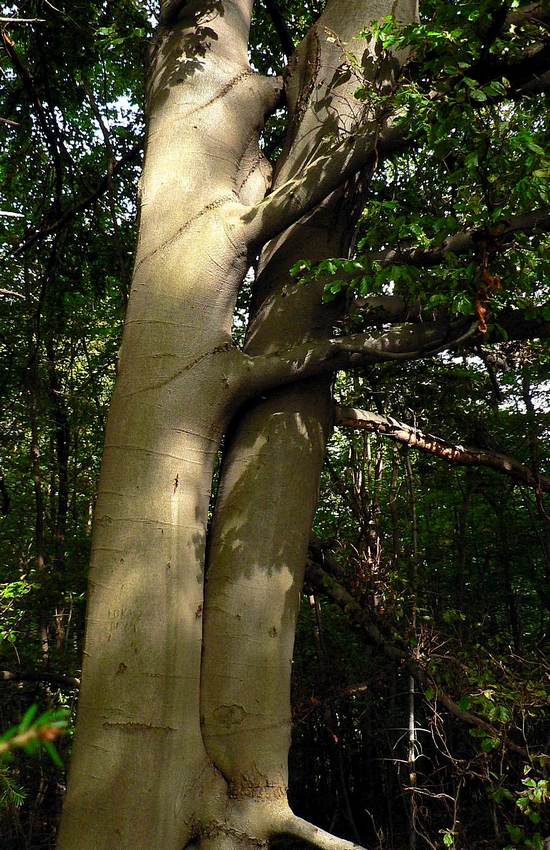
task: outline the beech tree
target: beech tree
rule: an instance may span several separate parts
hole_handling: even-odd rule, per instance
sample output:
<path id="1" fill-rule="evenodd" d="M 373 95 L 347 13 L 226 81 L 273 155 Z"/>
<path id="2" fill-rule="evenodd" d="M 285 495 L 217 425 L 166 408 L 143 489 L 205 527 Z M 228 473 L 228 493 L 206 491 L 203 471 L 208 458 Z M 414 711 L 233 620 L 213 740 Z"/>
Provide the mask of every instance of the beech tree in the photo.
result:
<path id="1" fill-rule="evenodd" d="M 493 205 L 489 219 L 452 217 L 435 227 L 436 237 L 406 233 L 390 202 L 369 229 L 369 192 L 391 158 L 422 143 L 447 163 L 452 159 L 453 129 L 437 122 L 450 104 L 481 110 L 487 102 L 504 111 L 515 98 L 535 97 L 548 86 L 547 6 L 486 3 L 486 17 L 448 36 L 445 17 L 433 33 L 420 20 L 416 0 L 329 0 L 299 45 L 275 2 L 266 2 L 289 62 L 282 76 L 258 71 L 250 62 L 249 45 L 253 0 L 166 0 L 162 5 L 147 68 L 145 161 L 139 189 L 139 235 L 95 509 L 85 645 L 76 734 L 58 846 L 62 850 L 184 850 L 253 850 L 285 835 L 325 850 L 358 847 L 297 817 L 287 803 L 291 668 L 297 616 L 327 440 L 334 423 L 372 429 L 455 462 L 490 466 L 543 492 L 549 481 L 506 455 L 451 446 L 379 414 L 333 407 L 332 388 L 335 373 L 465 352 L 482 343 L 547 336 L 548 319 L 538 294 L 527 313 L 499 300 L 499 256 L 519 239 L 531 247 L 550 224 L 541 174 L 528 204 Z M 250 316 L 244 344 L 239 344 L 233 326 L 238 300 L 246 297 Z M 222 461 L 213 516 L 209 522 L 212 481 L 220 446 Z M 283 138 L 268 145 L 268 121 L 284 125 Z M 534 157 L 542 155 L 534 137 L 523 138 Z M 463 52 L 473 32 L 479 39 L 464 59 Z"/>

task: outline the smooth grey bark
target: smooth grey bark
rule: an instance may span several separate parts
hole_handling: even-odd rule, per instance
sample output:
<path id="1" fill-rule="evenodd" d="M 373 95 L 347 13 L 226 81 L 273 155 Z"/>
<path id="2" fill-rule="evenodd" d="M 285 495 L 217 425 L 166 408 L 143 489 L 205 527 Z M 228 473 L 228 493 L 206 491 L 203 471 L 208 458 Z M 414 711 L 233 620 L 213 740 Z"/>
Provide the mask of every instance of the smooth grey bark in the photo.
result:
<path id="1" fill-rule="evenodd" d="M 224 3 L 224 15 L 208 12 L 208 4 L 197 4 L 172 28 L 159 30 L 149 78 L 147 152 L 141 184 L 140 233 L 120 358 L 118 379 L 110 410 L 94 525 L 85 650 L 76 739 L 58 848 L 89 850 L 181 850 L 192 837 L 205 799 L 215 801 L 222 783 L 204 748 L 199 718 L 204 549 L 212 469 L 227 414 L 232 353 L 230 330 L 236 296 L 247 268 L 247 244 L 240 216 L 240 199 L 235 189 L 248 150 L 277 94 L 273 82 L 254 75 L 248 63 L 247 46 L 251 1 Z M 211 132 L 220 121 L 224 134 Z"/>
<path id="2" fill-rule="evenodd" d="M 289 95 L 291 119 L 289 147 L 279 168 L 275 191 L 266 196 L 270 172 L 257 143 L 265 115 L 278 102 L 281 82 L 254 74 L 248 62 L 247 46 L 252 0 L 166 2 L 149 72 L 147 148 L 141 190 L 139 241 L 121 351 L 119 374 L 110 412 L 94 525 L 84 664 L 75 744 L 58 850 L 233 850 L 266 847 L 272 835 L 289 834 L 323 849 L 355 847 L 293 816 L 286 799 L 290 670 L 297 608 L 326 435 L 331 415 L 327 379 L 316 379 L 274 392 L 267 401 L 234 418 L 209 556 L 208 593 L 203 593 L 207 522 L 213 464 L 222 435 L 243 402 L 267 389 L 373 359 L 412 356 L 448 343 L 437 328 L 414 328 L 414 350 L 409 346 L 409 327 L 377 340 L 361 335 L 327 342 L 332 316 L 305 288 L 283 299 L 289 263 L 299 256 L 305 233 L 316 238 L 318 258 L 346 249 L 349 238 L 346 208 L 353 219 L 355 185 L 340 190 L 343 179 L 368 161 L 379 132 L 370 114 L 356 114 L 350 84 L 337 74 L 346 58 L 341 45 L 326 38 L 330 29 L 348 41 L 367 21 L 394 11 L 408 21 L 415 13 L 414 2 L 331 0 L 320 23 L 298 52 Z M 255 319 L 244 354 L 231 343 L 231 323 L 237 295 L 255 250 L 283 226 L 291 228 L 263 251 Z M 382 83 L 393 74 L 393 64 L 379 70 Z M 299 469 L 300 489 L 290 486 Z"/>
<path id="3" fill-rule="evenodd" d="M 295 627 L 314 510 L 316 505 L 326 439 L 331 426 L 330 379 L 300 381 L 255 400 L 235 421 L 224 463 L 209 549 L 204 632 L 202 707 L 207 748 L 229 782 L 233 796 L 286 799 L 288 749 L 290 741 L 290 676 Z M 278 367 L 274 354 L 291 345 L 295 376 L 306 361 L 309 374 L 316 374 L 311 358 L 302 360 L 299 351 L 311 351 L 310 340 L 321 339 L 318 353 L 330 335 L 336 316 L 335 310 L 322 305 L 317 289 L 292 285 L 288 269 L 306 254 L 316 262 L 350 248 L 365 177 L 353 181 L 263 248 L 254 294 L 254 311 L 244 352 L 252 357 L 265 383 L 271 356 L 274 373 Z M 366 4 L 328 0 L 325 11 L 295 55 L 286 86 L 291 121 L 282 160 L 278 163 L 274 188 L 266 204 L 317 161 L 328 134 L 337 139 L 353 133 L 370 118 L 353 96 L 358 79 L 344 75 L 347 48 L 368 56 L 368 44 L 353 40 L 369 16 L 386 14 L 381 3 L 365 8 Z M 408 21 L 417 13 L 413 3 L 397 4 L 396 15 Z M 392 62 L 386 68 L 377 65 L 378 85 L 387 85 L 395 69 Z M 254 372 L 251 368 L 247 385 L 254 387 Z M 404 333 L 399 342 L 411 350 Z M 399 357 L 395 340 L 388 347 Z M 376 130 L 371 130 L 370 145 L 375 144 Z"/>

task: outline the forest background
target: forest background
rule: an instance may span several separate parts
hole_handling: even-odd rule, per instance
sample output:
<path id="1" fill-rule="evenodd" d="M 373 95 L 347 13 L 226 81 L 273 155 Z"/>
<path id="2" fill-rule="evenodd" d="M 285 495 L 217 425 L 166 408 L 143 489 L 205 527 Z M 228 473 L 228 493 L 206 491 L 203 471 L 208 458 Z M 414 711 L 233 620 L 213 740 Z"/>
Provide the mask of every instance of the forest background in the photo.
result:
<path id="1" fill-rule="evenodd" d="M 544 715 L 550 550 L 545 470 L 548 448 L 549 211 L 548 10 L 543 4 L 444 2 L 423 3 L 421 25 L 403 35 L 390 19 L 370 31 L 382 51 L 399 42 L 413 51 L 415 67 L 400 90 L 399 108 L 415 147 L 379 156 L 355 239 L 355 266 L 334 259 L 312 267 L 307 256 L 293 269 L 296 287 L 328 279 L 324 300 L 356 299 L 346 332 L 362 329 L 361 300 L 390 293 L 406 297 L 409 311 L 444 311 L 476 322 L 478 333 L 457 350 L 419 361 L 374 364 L 335 379 L 336 427 L 329 446 L 309 557 L 294 659 L 290 798 L 296 811 L 322 826 L 373 848 L 543 848 L 545 835 Z M 84 624 L 86 580 L 96 485 L 136 240 L 136 199 L 143 152 L 143 83 L 156 9 L 153 2 L 29 2 L 2 5 L 2 56 L 0 181 L 4 260 L 0 273 L 0 632 L 1 676 L 0 729 L 51 730 L 59 707 L 72 711 L 77 700 Z M 49 749 L 36 746 L 34 754 L 17 750 L 0 763 L 0 834 L 7 849 L 52 847 L 66 780 Z M 257 3 L 250 45 L 252 65 L 263 73 L 283 73 L 287 57 L 322 9 L 319 2 Z M 277 111 L 264 130 L 264 150 L 273 158 L 281 147 L 285 121 Z M 249 310 L 246 290 L 236 315 L 234 335 L 242 340 Z M 466 231 L 471 243 L 454 253 L 446 241 Z M 350 74 L 357 74 L 357 101 L 369 96 L 350 56 Z M 55 743 L 65 763 L 71 746 L 69 734 Z M 18 725 L 33 704 L 39 714 Z"/>

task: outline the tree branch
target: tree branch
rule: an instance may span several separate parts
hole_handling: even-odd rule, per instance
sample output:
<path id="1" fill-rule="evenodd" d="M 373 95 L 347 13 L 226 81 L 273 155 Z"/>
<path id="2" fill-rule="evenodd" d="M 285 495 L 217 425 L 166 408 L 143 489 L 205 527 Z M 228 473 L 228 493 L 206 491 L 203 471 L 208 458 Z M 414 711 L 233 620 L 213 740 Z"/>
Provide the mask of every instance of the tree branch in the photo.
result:
<path id="1" fill-rule="evenodd" d="M 371 163 L 378 161 L 380 147 L 386 154 L 402 149 L 405 143 L 402 128 L 387 128 L 381 131 L 372 120 L 338 142 L 328 139 L 320 146 L 317 156 L 303 168 L 298 175 L 279 186 L 260 203 L 249 208 L 244 214 L 244 222 L 248 225 L 251 243 L 256 246 L 262 245 L 283 231 L 320 203 L 351 176 Z"/>
<path id="2" fill-rule="evenodd" d="M 29 18 L 9 17 L 2 16 L 0 19 L 0 23 L 15 24 L 40 23 L 46 22 L 46 19 L 34 18 Z"/>
<path id="3" fill-rule="evenodd" d="M 374 258 L 383 265 L 400 264 L 406 264 L 423 267 L 430 267 L 441 264 L 447 255 L 451 253 L 458 255 L 463 254 L 480 244 L 486 243 L 502 245 L 511 242 L 517 233 L 550 232 L 550 209 L 544 208 L 502 220 L 491 227 L 465 229 L 449 237 L 440 246 L 429 249 L 409 248 L 392 249 Z"/>
<path id="4" fill-rule="evenodd" d="M 522 92 L 524 86 L 528 85 L 531 81 L 545 74 L 550 68 L 550 45 L 546 45 L 527 50 L 520 60 L 514 62 L 498 61 L 486 61 L 468 70 L 468 74 L 482 84 L 486 84 L 495 79 L 507 78 L 513 91 Z"/>
<path id="5" fill-rule="evenodd" d="M 385 266 L 402 264 L 418 267 L 433 267 L 441 264 L 449 254 L 461 255 L 483 244 L 500 247 L 512 242 L 517 233 L 550 233 L 550 208 L 541 208 L 502 220 L 489 227 L 469 228 L 458 232 L 447 238 L 441 245 L 430 248 L 406 247 L 394 248 L 366 257 Z M 333 277 L 344 281 L 358 276 L 358 270 L 348 274 L 339 270 Z"/>
<path id="6" fill-rule="evenodd" d="M 532 471 L 515 459 L 501 453 L 456 445 L 452 445 L 440 438 L 430 434 L 426 435 L 416 429 L 389 416 L 382 416 L 373 412 L 352 408 L 335 407 L 335 425 L 365 430 L 381 435 L 407 446 L 438 457 L 452 463 L 468 466 L 485 466 L 506 475 L 523 484 L 533 487 L 539 486 L 546 492 L 550 492 L 550 479 L 533 475 Z"/>
<path id="7" fill-rule="evenodd" d="M 26 671 L 11 672 L 3 669 L 0 673 L 0 681 L 9 682 L 32 682 L 36 683 L 43 682 L 63 687 L 80 688 L 80 679 L 75 677 L 61 675 L 52 672 Z"/>
<path id="8" fill-rule="evenodd" d="M 264 355 L 251 356 L 246 354 L 242 355 L 236 395 L 240 400 L 248 398 L 275 387 L 318 375 L 343 369 L 356 368 L 369 363 L 397 360 L 408 360 L 433 355 L 464 342 L 476 333 L 478 324 L 461 321 L 457 323 L 437 322 L 397 327 L 382 335 L 356 334 L 338 338 L 307 341 L 288 350 Z"/>
<path id="9" fill-rule="evenodd" d="M 526 316 L 524 311 L 510 308 L 504 310 L 494 316 L 494 321 L 505 331 L 507 339 L 519 341 L 537 339 L 546 339 L 550 337 L 550 320 L 546 314 L 546 307 L 531 309 Z M 494 337 L 484 341 L 484 345 L 503 341 Z"/>
<path id="10" fill-rule="evenodd" d="M 300 174 L 278 187 L 269 195 L 245 214 L 245 221 L 250 226 L 252 243 L 263 244 L 294 223 L 318 204 L 353 174 L 371 164 L 379 161 L 381 149 L 387 155 L 407 147 L 412 141 L 405 138 L 406 131 L 401 127 L 384 127 L 388 115 L 367 122 L 355 131 L 339 141 L 328 139 L 319 148 L 317 156 L 303 168 Z M 540 85 L 550 67 L 550 44 L 527 52 L 525 59 L 515 63 L 494 62 L 482 64 L 477 72 L 473 65 L 469 72 L 484 82 L 506 75 L 516 92 L 520 94 Z"/>
<path id="11" fill-rule="evenodd" d="M 307 563 L 307 577 L 319 591 L 333 600 L 353 623 L 363 632 L 368 642 L 374 644 L 390 659 L 401 666 L 414 677 L 424 691 L 429 687 L 433 689 L 439 702 L 453 715 L 464 722 L 482 729 L 495 739 L 499 739 L 501 733 L 489 723 L 471 712 L 461 709 L 437 684 L 426 672 L 416 660 L 412 658 L 409 651 L 386 636 L 374 620 L 374 615 L 363 608 L 341 583 L 328 574 L 320 565 L 309 559 Z M 507 740 L 507 746 L 524 757 L 528 758 L 527 750 Z"/>
<path id="12" fill-rule="evenodd" d="M 14 249 L 13 255 L 18 256 L 22 254 L 35 244 L 39 240 L 55 233 L 72 220 L 75 216 L 101 197 L 102 194 L 108 190 L 110 178 L 118 174 L 124 167 L 135 159 L 142 150 L 142 143 L 139 142 L 120 158 L 112 168 L 101 180 L 95 190 L 62 214 L 57 220 L 35 232 L 28 237 Z"/>
<path id="13" fill-rule="evenodd" d="M 15 298 L 25 300 L 25 296 L 15 291 L 4 289 L 0 289 L 0 297 L 5 298 Z"/>
<path id="14" fill-rule="evenodd" d="M 163 26 L 169 26 L 175 23 L 180 12 L 183 8 L 185 4 L 185 0 L 161 0 L 160 7 L 160 14 L 159 23 Z"/>
<path id="15" fill-rule="evenodd" d="M 265 5 L 272 21 L 274 27 L 280 40 L 287 61 L 293 53 L 295 48 L 290 30 L 276 0 L 265 0 Z"/>
<path id="16" fill-rule="evenodd" d="M 521 26 L 527 23 L 547 24 L 550 20 L 550 6 L 545 2 L 536 2 L 517 9 L 509 13 L 506 18 L 506 24 L 509 26 Z"/>
<path id="17" fill-rule="evenodd" d="M 547 316 L 547 306 L 524 309 L 505 308 L 489 317 L 489 332 L 484 340 L 484 345 L 492 345 L 511 340 L 520 341 L 550 338 L 550 320 Z M 366 323 L 372 326 L 386 324 L 423 322 L 438 320 L 437 311 L 424 311 L 420 304 L 408 304 L 404 299 L 394 295 L 368 295 L 363 297 L 359 297 L 350 304 L 350 310 L 364 311 Z M 446 316 L 443 310 L 439 315 L 440 321 Z M 499 331 L 506 333 L 504 338 Z"/>
<path id="18" fill-rule="evenodd" d="M 336 144 L 327 141 L 321 148 L 317 157 L 303 169 L 298 176 L 281 185 L 257 205 L 248 209 L 244 217 L 251 230 L 251 237 L 254 243 L 266 242 L 297 221 L 354 173 L 379 159 L 381 155 L 386 156 L 406 148 L 408 144 L 400 127 L 385 128 L 378 136 L 374 122 L 370 122 Z M 544 208 L 503 220 L 491 228 L 473 228 L 459 232 L 448 238 L 441 246 L 431 249 L 395 249 L 375 258 L 386 264 L 401 262 L 415 265 L 430 266 L 440 264 L 448 253 L 463 254 L 484 240 L 503 243 L 511 241 L 516 233 L 537 230 L 544 232 L 550 231 L 550 209 Z"/>

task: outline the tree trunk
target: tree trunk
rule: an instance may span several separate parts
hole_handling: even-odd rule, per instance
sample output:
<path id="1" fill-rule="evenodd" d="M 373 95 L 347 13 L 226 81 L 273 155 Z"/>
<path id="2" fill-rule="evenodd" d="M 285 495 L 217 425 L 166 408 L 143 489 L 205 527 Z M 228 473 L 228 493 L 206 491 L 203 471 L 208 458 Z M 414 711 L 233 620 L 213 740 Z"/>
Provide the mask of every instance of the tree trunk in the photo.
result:
<path id="1" fill-rule="evenodd" d="M 415 12 L 411 0 L 394 3 L 334 0 L 296 54 L 286 86 L 291 121 L 286 147 L 268 203 L 262 207 L 270 172 L 257 143 L 265 116 L 277 103 L 282 83 L 253 73 L 246 56 L 252 0 L 165 3 L 149 71 L 147 149 L 141 185 L 140 231 L 115 391 L 110 411 L 94 525 L 84 661 L 76 738 L 58 848 L 64 850 L 243 850 L 267 847 L 271 837 L 285 833 L 324 849 L 354 847 L 293 816 L 286 799 L 288 749 L 290 738 L 289 686 L 296 617 L 331 408 L 328 379 L 314 376 L 338 367 L 337 360 L 315 366 L 311 357 L 276 358 L 270 354 L 329 334 L 335 313 L 322 306 L 318 290 L 289 285 L 288 267 L 304 255 L 317 260 L 345 250 L 356 205 L 357 180 L 338 190 L 339 177 L 329 175 L 323 192 L 318 188 L 315 156 L 327 143 L 327 134 L 344 135 L 364 121 L 366 107 L 352 98 L 358 80 L 342 81 L 343 47 L 370 19 L 392 12 L 409 20 Z M 282 222 L 290 227 L 263 250 L 255 297 L 255 313 L 244 355 L 231 342 L 231 323 L 239 287 L 266 236 L 274 236 Z M 207 542 L 207 519 L 214 459 L 233 416 L 211 539 Z M 270 392 L 271 388 L 302 376 L 311 380 Z M 208 589 L 202 586 L 208 550 Z M 381 84 L 394 71 L 380 68 Z M 268 378 L 257 381 L 258 363 Z M 249 403 L 265 386 L 265 397 Z M 353 42 L 355 54 L 367 46 Z"/>
<path id="2" fill-rule="evenodd" d="M 296 620 L 327 435 L 331 426 L 330 383 L 326 379 L 305 382 L 273 393 L 257 401 L 236 421 L 225 461 L 213 525 L 206 596 L 203 703 L 208 750 L 230 782 L 234 794 L 265 794 L 286 798 L 288 748 L 290 741 L 290 675 Z M 318 286 L 295 286 L 288 270 L 306 255 L 315 262 L 349 251 L 363 185 L 357 179 L 263 249 L 255 291 L 255 311 L 248 334 L 246 352 L 266 353 L 317 336 L 327 336 L 336 318 L 335 310 L 322 305 Z M 368 45 L 354 38 L 370 18 L 364 3 L 329 0 L 324 12 L 291 61 L 287 92 L 290 96 L 290 125 L 274 189 L 315 157 L 325 133 L 345 134 L 366 118 L 355 96 L 357 77 L 343 78 L 338 72 L 346 62 L 345 49 L 351 44 L 359 56 Z M 410 19 L 411 3 L 397 3 L 396 16 Z M 393 71 L 380 65 L 376 84 L 384 85 Z M 229 706 L 240 709 L 238 719 L 226 713 Z"/>

